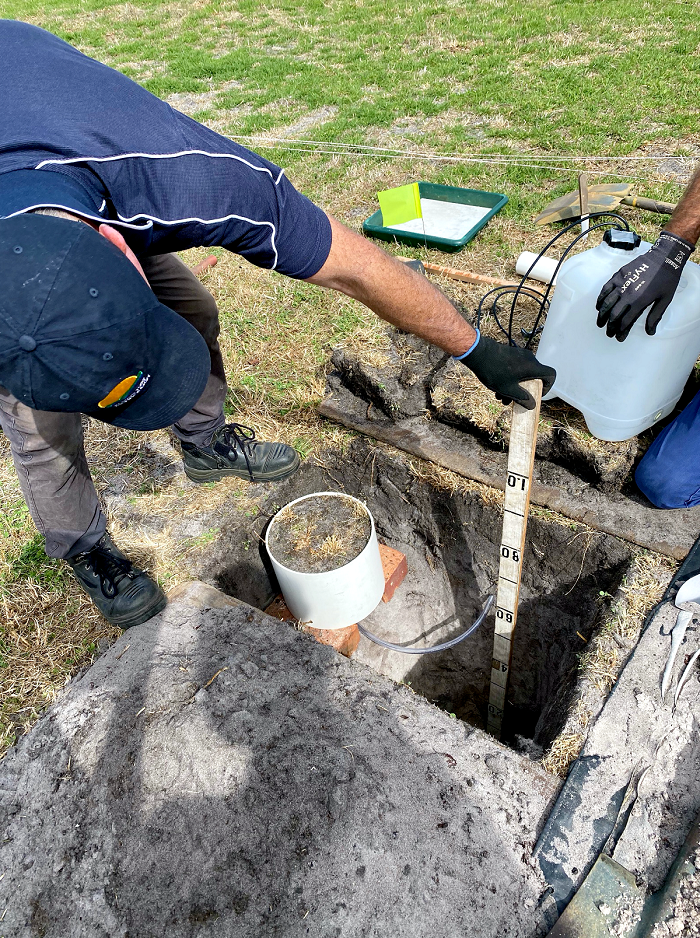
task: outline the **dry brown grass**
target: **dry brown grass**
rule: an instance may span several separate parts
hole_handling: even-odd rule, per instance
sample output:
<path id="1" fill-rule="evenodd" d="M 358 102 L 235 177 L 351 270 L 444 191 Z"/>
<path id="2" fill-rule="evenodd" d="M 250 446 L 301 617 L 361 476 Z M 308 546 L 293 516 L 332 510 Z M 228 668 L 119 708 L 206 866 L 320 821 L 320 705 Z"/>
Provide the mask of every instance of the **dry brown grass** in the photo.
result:
<path id="1" fill-rule="evenodd" d="M 594 688 L 600 697 L 606 697 L 617 679 L 629 652 L 636 642 L 647 615 L 660 600 L 677 567 L 673 561 L 658 554 L 642 551 L 635 556 L 631 569 L 622 584 L 617 597 L 604 621 L 580 658 L 580 668 L 585 684 Z M 541 761 L 546 770 L 565 778 L 571 764 L 578 756 L 585 741 L 592 714 L 589 705 L 580 696 L 573 707 L 563 732 L 556 739 Z"/>
<path id="2" fill-rule="evenodd" d="M 503 442 L 507 433 L 510 422 L 510 407 L 506 408 L 498 401 L 493 393 L 489 391 L 479 382 L 471 371 L 460 367 L 459 372 L 456 368 L 443 376 L 432 392 L 432 402 L 439 414 L 443 407 L 448 406 L 458 415 L 464 418 L 487 434 L 493 442 Z"/>
<path id="3" fill-rule="evenodd" d="M 561 734 L 555 741 L 547 754 L 542 760 L 542 764 L 545 770 L 562 778 L 566 778 L 570 766 L 577 757 L 585 739 L 584 735 L 580 733 Z"/>
<path id="4" fill-rule="evenodd" d="M 67 577 L 57 576 L 50 586 L 31 580 L 6 583 L 0 591 L 0 615 L 2 619 L 2 653 L 3 665 L 0 687 L 2 706 L 0 721 L 0 753 L 13 741 L 16 733 L 26 731 L 46 705 L 50 703 L 76 670 L 90 663 L 98 652 L 116 640 L 121 631 L 105 622 L 75 583 Z"/>
<path id="5" fill-rule="evenodd" d="M 461 495 L 469 493 L 477 493 L 487 505 L 502 508 L 504 500 L 504 493 L 498 489 L 467 478 L 434 463 L 415 457 L 409 457 L 405 460 L 413 476 L 418 480 L 435 488 L 448 492 L 453 495 Z"/>
<path id="6" fill-rule="evenodd" d="M 661 598 L 670 578 L 678 565 L 668 558 L 649 552 L 640 552 L 635 558 L 631 571 L 626 577 L 620 589 L 621 596 L 613 605 L 601 628 L 580 660 L 581 670 L 604 696 L 608 693 L 618 676 L 624 652 L 637 640 L 646 615 Z"/>
<path id="7" fill-rule="evenodd" d="M 605 464 L 607 471 L 612 472 L 619 466 L 626 463 L 631 444 L 629 440 L 618 442 L 604 441 L 592 436 L 581 413 L 558 399 L 544 404 L 544 412 L 540 419 L 540 431 L 541 436 L 550 435 L 556 430 L 562 431 L 572 438 L 582 450 L 587 450 L 601 463 Z"/>
<path id="8" fill-rule="evenodd" d="M 310 557 L 328 561 L 348 555 L 363 533 L 367 537 L 369 527 L 367 510 L 363 505 L 353 499 L 340 495 L 336 495 L 341 501 L 336 503 L 337 507 L 322 507 L 317 499 L 313 499 L 288 506 L 279 511 L 275 517 L 274 535 L 271 535 L 271 544 L 285 541 L 284 528 L 288 531 L 293 551 Z M 336 520 L 338 529 L 328 533 L 328 511 L 339 514 Z"/>
<path id="9" fill-rule="evenodd" d="M 384 325 L 368 310 L 343 295 L 284 278 L 254 267 L 225 251 L 215 251 L 220 262 L 201 279 L 216 297 L 222 314 L 222 335 L 220 340 L 230 386 L 229 405 L 233 419 L 253 427 L 261 438 L 282 439 L 295 445 L 306 455 L 324 446 L 340 445 L 348 436 L 347 431 L 319 417 L 315 409 L 325 393 L 325 376 L 331 347 L 342 342 L 346 333 L 355 337 L 362 348 L 388 348 Z M 188 263 L 193 264 L 211 252 L 200 249 L 188 253 Z"/>

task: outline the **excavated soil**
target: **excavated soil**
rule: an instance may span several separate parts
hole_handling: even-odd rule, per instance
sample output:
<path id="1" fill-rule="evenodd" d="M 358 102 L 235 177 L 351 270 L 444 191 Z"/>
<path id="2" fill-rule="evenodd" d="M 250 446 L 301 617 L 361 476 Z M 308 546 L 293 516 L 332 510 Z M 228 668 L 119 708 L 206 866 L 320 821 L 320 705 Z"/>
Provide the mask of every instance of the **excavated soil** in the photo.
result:
<path id="1" fill-rule="evenodd" d="M 508 446 L 511 408 L 500 403 L 493 393 L 484 388 L 467 368 L 421 340 L 393 329 L 387 329 L 386 347 L 381 349 L 336 348 L 331 356 L 333 371 L 329 378 L 331 389 L 339 383 L 356 396 L 394 420 L 423 416 L 465 432 L 476 438 L 488 449 L 504 450 Z M 678 413 L 698 390 L 698 376 L 693 372 L 686 389 L 673 414 L 639 437 L 615 443 L 598 440 L 589 433 L 582 414 L 558 399 L 542 403 L 536 453 L 537 458 L 563 467 L 588 484 L 605 493 L 634 491 L 633 472 L 656 433 Z M 484 331 L 488 332 L 492 324 L 487 322 Z"/>

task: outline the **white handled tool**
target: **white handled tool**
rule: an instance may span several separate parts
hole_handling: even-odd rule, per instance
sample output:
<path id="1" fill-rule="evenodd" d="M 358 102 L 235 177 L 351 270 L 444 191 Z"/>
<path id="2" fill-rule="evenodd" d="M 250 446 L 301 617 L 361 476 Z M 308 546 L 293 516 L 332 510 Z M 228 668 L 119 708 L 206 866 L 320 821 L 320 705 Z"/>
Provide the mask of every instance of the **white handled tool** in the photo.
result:
<path id="1" fill-rule="evenodd" d="M 688 627 L 694 615 L 700 613 L 700 574 L 687 580 L 678 590 L 675 600 L 675 604 L 679 611 L 675 624 L 671 632 L 671 647 L 662 678 L 661 696 L 662 702 L 670 685 L 674 665 L 678 650 L 684 639 Z"/>

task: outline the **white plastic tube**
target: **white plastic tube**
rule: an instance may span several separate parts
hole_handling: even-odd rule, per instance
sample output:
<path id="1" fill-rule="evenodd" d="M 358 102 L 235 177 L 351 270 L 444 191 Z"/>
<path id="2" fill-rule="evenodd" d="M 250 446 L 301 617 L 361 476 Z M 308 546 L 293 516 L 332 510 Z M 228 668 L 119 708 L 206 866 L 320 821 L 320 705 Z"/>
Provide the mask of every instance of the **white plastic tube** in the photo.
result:
<path id="1" fill-rule="evenodd" d="M 535 265 L 531 271 L 530 268 L 537 258 L 538 255 L 532 252 L 526 251 L 520 254 L 516 262 L 516 273 L 522 276 L 527 275 L 529 279 L 533 279 L 548 284 L 553 282 L 556 283 L 554 276 L 558 262 L 556 259 L 544 256 Z"/>
<path id="2" fill-rule="evenodd" d="M 322 496 L 333 496 L 345 499 L 350 498 L 362 507 L 369 517 L 371 528 L 369 540 L 359 555 L 343 566 L 331 571 L 306 573 L 292 570 L 279 562 L 270 551 L 269 540 L 278 516 L 273 518 L 266 532 L 265 544 L 287 606 L 296 619 L 317 629 L 341 629 L 357 623 L 369 615 L 377 606 L 383 595 L 385 584 L 374 521 L 366 505 L 351 496 L 336 492 L 316 492 L 291 501 L 282 511 L 306 499 Z"/>

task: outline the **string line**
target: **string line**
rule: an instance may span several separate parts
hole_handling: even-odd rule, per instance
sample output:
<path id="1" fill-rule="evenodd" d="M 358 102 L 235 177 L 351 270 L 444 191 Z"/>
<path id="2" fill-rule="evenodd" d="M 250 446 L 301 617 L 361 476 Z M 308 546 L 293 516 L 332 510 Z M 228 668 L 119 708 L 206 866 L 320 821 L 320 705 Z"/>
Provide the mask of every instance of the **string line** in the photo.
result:
<path id="1" fill-rule="evenodd" d="M 679 154 L 667 154 L 639 156 L 631 156 L 593 155 L 549 156 L 545 154 L 515 154 L 511 155 L 498 152 L 481 152 L 477 158 L 464 155 L 453 156 L 425 153 L 419 151 L 335 141 L 325 141 L 279 137 L 251 135 L 231 135 L 233 139 L 253 142 L 259 145 L 266 143 L 275 143 L 305 145 L 309 147 L 316 147 L 320 146 L 401 155 L 431 159 L 442 159 L 472 161 L 481 161 L 485 158 L 497 158 L 509 161 L 538 160 L 538 161 L 579 162 L 586 161 L 590 162 L 645 161 L 660 161 L 670 159 L 686 160 L 695 163 L 696 157 Z"/>
<path id="2" fill-rule="evenodd" d="M 628 157 L 582 157 L 510 156 L 506 154 L 483 154 L 477 157 L 440 155 L 426 152 L 317 141 L 291 140 L 287 138 L 259 137 L 248 135 L 231 135 L 232 139 L 252 145 L 257 149 L 267 148 L 313 154 L 320 154 L 347 157 L 383 159 L 406 159 L 451 163 L 500 165 L 568 174 L 575 170 L 572 166 L 555 165 L 554 161 L 559 163 L 567 161 L 571 164 L 616 161 L 664 160 L 672 156 Z M 595 169 L 589 167 L 588 171 L 595 176 L 605 176 L 629 180 L 648 181 L 649 175 L 630 174 L 603 168 Z M 683 187 L 686 182 L 665 178 L 667 182 Z M 549 164 L 531 161 L 552 159 Z M 672 157 L 685 160 L 695 162 L 689 157 Z"/>

